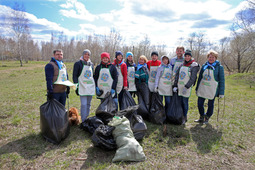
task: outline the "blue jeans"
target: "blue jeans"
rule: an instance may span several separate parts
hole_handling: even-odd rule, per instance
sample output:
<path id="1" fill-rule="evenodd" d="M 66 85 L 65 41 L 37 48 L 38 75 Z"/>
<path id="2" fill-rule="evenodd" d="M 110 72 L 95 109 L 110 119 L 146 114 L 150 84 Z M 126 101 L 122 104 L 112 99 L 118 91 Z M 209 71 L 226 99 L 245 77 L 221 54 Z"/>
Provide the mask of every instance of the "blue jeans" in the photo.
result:
<path id="1" fill-rule="evenodd" d="M 66 100 L 66 92 L 62 92 L 64 93 L 53 93 L 53 98 L 55 99 L 65 106 Z"/>
<path id="2" fill-rule="evenodd" d="M 83 123 L 87 118 L 89 116 L 91 105 L 92 96 L 80 96 L 81 108 L 81 117 Z"/>
<path id="3" fill-rule="evenodd" d="M 167 114 L 167 110 L 170 104 L 171 100 L 171 96 L 164 96 L 165 100 L 165 111 Z M 163 100 L 163 96 L 160 95 L 162 102 Z"/>
<path id="4" fill-rule="evenodd" d="M 205 115 L 204 109 L 204 105 L 205 99 L 200 97 L 198 97 L 198 103 L 197 101 L 199 113 L 201 116 L 207 115 L 205 116 L 211 117 L 213 113 L 214 108 L 214 104 L 215 98 L 211 100 L 208 100 L 208 108 L 206 113 Z"/>
<path id="5" fill-rule="evenodd" d="M 189 107 L 189 98 L 181 96 L 181 102 L 184 114 L 185 117 L 187 117 L 187 115 Z"/>

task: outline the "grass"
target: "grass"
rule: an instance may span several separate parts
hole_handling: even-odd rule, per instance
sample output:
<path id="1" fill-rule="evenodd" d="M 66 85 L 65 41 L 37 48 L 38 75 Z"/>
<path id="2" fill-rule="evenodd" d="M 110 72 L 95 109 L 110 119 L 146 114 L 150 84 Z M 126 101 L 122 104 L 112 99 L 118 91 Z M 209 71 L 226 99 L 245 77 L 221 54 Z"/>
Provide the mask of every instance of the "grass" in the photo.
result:
<path id="1" fill-rule="evenodd" d="M 255 74 L 236 74 L 226 77 L 225 113 L 223 117 L 223 109 L 224 99 L 220 99 L 220 107 L 219 121 L 217 122 L 218 99 L 215 102 L 215 107 L 214 114 L 210 120 L 210 124 L 206 125 L 202 125 L 192 122 L 199 117 L 196 104 L 197 100 L 193 90 L 190 100 L 190 109 L 188 115 L 188 121 L 185 126 L 179 126 L 167 124 L 167 136 L 163 138 L 163 126 L 146 122 L 148 129 L 144 139 L 140 143 L 146 155 L 146 161 L 142 162 L 131 162 L 111 163 L 116 151 L 105 151 L 99 148 L 93 147 L 90 134 L 82 130 L 75 126 L 71 127 L 70 136 L 59 145 L 54 145 L 45 141 L 41 136 L 40 131 L 40 121 L 39 106 L 46 101 L 46 85 L 44 71 L 44 67 L 47 62 L 34 62 L 24 63 L 24 67 L 19 67 L 19 61 L 4 61 L 0 69 L 0 106 L 1 110 L 0 117 L 0 169 L 178 169 L 255 169 L 255 150 L 254 143 L 255 135 L 254 131 L 255 123 L 255 107 L 254 103 L 255 99 Z M 79 108 L 80 104 L 79 98 L 72 89 L 70 96 L 69 106 Z M 93 116 L 99 103 L 97 99 L 93 98 L 91 112 L 90 116 Z M 68 73 L 71 78 L 72 74 L 73 63 L 67 63 Z"/>

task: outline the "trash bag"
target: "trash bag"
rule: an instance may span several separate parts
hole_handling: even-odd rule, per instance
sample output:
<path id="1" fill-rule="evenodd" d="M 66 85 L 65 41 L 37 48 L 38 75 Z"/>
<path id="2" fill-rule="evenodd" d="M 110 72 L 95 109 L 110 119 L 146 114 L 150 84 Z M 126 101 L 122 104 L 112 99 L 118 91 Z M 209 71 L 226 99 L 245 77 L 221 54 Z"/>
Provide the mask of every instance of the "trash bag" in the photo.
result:
<path id="1" fill-rule="evenodd" d="M 150 113 L 149 118 L 152 123 L 158 124 L 162 125 L 164 122 L 166 118 L 165 109 L 164 107 L 161 99 L 159 93 L 157 93 L 153 92 L 151 98 L 151 102 Z"/>
<path id="2" fill-rule="evenodd" d="M 137 112 L 138 112 L 138 114 L 142 116 L 144 120 L 149 118 L 149 114 L 150 98 L 150 91 L 148 85 L 144 82 L 143 82 L 137 85 L 138 92 L 137 90 L 138 96 L 138 100 L 139 108 Z"/>
<path id="3" fill-rule="evenodd" d="M 105 124 L 109 123 L 113 117 L 114 117 L 116 112 L 117 112 L 117 109 L 112 97 L 111 93 L 109 92 L 107 92 L 104 99 L 101 102 L 96 111 L 96 116 L 100 118 Z"/>
<path id="4" fill-rule="evenodd" d="M 112 133 L 116 142 L 118 148 L 114 157 L 112 160 L 112 162 L 124 161 L 144 161 L 146 157 L 141 146 L 134 137 L 132 130 L 131 131 L 129 120 L 125 117 L 118 117 L 116 115 L 108 125 L 112 126 L 116 127 L 115 128 Z"/>
<path id="5" fill-rule="evenodd" d="M 123 110 L 129 107 L 129 106 L 133 106 L 136 105 L 135 101 L 128 90 L 123 89 L 122 100 L 120 106 L 120 110 Z"/>
<path id="6" fill-rule="evenodd" d="M 42 135 L 46 140 L 54 144 L 58 144 L 68 136 L 70 131 L 70 127 L 68 119 L 68 115 L 64 105 L 63 105 L 55 99 L 51 99 L 46 102 L 40 106 L 40 127 Z"/>
<path id="7" fill-rule="evenodd" d="M 94 145 L 94 146 L 99 147 L 105 150 L 115 150 L 117 147 L 116 143 L 112 135 L 112 131 L 116 128 L 115 127 L 106 125 L 100 125 L 94 132 L 92 137 L 92 141 Z"/>
<path id="8" fill-rule="evenodd" d="M 173 124 L 180 125 L 184 120 L 184 114 L 183 109 L 181 103 L 181 97 L 177 95 L 179 94 L 177 93 L 173 93 L 172 100 L 171 98 L 170 106 L 168 107 L 166 115 L 167 115 L 167 121 Z"/>
<path id="9" fill-rule="evenodd" d="M 93 134 L 96 129 L 101 125 L 104 125 L 103 121 L 98 117 L 96 116 L 92 116 L 94 117 L 90 117 L 86 119 L 86 120 L 81 123 L 80 128 L 84 130 L 89 132 L 89 133 Z"/>

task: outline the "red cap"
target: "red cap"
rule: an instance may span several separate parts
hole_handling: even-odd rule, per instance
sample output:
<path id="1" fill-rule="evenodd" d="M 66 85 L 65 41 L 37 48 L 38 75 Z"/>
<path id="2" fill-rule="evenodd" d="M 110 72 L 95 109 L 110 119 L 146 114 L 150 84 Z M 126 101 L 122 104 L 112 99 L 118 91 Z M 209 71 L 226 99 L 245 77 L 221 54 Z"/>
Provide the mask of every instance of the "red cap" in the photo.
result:
<path id="1" fill-rule="evenodd" d="M 101 61 L 102 59 L 102 58 L 107 57 L 110 61 L 110 54 L 106 52 L 102 52 L 104 53 L 101 53 Z"/>

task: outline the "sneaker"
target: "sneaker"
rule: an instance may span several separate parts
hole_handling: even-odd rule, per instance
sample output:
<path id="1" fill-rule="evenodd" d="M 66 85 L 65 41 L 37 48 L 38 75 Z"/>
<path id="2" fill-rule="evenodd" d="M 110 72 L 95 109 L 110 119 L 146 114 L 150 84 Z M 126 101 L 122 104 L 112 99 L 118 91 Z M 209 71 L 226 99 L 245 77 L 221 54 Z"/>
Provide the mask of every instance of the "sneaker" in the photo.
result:
<path id="1" fill-rule="evenodd" d="M 201 117 L 193 122 L 203 123 L 205 118 L 205 116 L 199 116 Z"/>
<path id="2" fill-rule="evenodd" d="M 205 119 L 203 123 L 206 124 L 208 124 L 209 120 L 209 117 L 207 116 L 205 116 Z"/>

